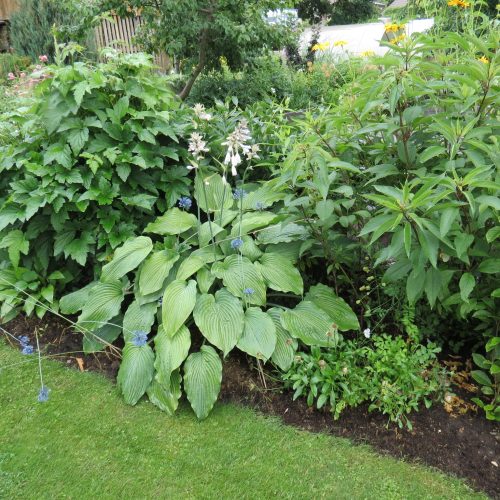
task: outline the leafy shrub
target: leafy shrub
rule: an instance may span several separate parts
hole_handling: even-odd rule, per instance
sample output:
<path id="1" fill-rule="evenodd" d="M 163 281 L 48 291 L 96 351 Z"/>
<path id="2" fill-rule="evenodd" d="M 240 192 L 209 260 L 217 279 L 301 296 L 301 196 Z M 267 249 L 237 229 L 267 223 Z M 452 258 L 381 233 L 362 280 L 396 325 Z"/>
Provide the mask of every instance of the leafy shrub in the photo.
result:
<path id="1" fill-rule="evenodd" d="M 282 152 L 285 157 L 270 183 L 275 189 L 285 189 L 297 199 L 288 205 L 288 214 L 300 214 L 311 223 L 311 237 L 301 248 L 302 259 L 313 274 L 316 268 L 327 270 L 326 281 L 355 306 L 363 327 L 381 324 L 387 332 L 402 327 L 401 315 L 405 307 L 418 305 L 420 314 L 438 318 L 439 330 L 431 335 L 445 343 L 467 336 L 469 346 L 485 344 L 498 330 L 498 274 L 499 270 L 498 221 L 498 119 L 495 104 L 498 99 L 498 33 L 494 29 L 480 39 L 473 34 L 463 35 L 449 33 L 437 36 L 423 36 L 394 45 L 387 56 L 374 59 L 363 74 L 345 87 L 338 106 L 319 113 L 307 115 L 290 132 Z M 442 321 L 453 316 L 455 324 Z M 498 387 L 498 375 L 491 383 Z M 458 324 L 461 332 L 453 331 Z"/>
<path id="2" fill-rule="evenodd" d="M 311 406 L 316 403 L 316 408 L 329 407 L 336 420 L 346 407 L 354 407 L 369 401 L 369 411 L 377 410 L 389 416 L 389 421 L 395 422 L 402 428 L 404 424 L 411 430 L 411 422 L 407 416 L 411 411 L 417 411 L 421 403 L 430 408 L 433 398 L 442 395 L 445 382 L 445 375 L 437 362 L 436 354 L 441 350 L 431 343 L 427 346 L 406 343 L 401 337 L 393 338 L 386 335 L 373 337 L 373 345 L 362 345 L 357 341 L 342 341 L 327 350 L 316 347 L 312 348 L 310 353 L 299 352 L 290 370 L 283 375 L 284 384 L 294 390 L 294 400 L 301 396 L 307 398 L 307 404 Z"/>
<path id="3" fill-rule="evenodd" d="M 114 249 L 139 231 L 183 195 L 189 194 L 187 171 L 179 165 L 186 153 L 180 142 L 191 125 L 189 110 L 181 109 L 177 99 L 152 72 L 150 64 L 143 54 L 115 57 L 95 66 L 79 63 L 59 68 L 52 68 L 52 77 L 39 84 L 32 119 L 28 115 L 22 129 L 24 133 L 22 144 L 10 144 L 0 148 L 0 238 L 2 242 L 0 284 L 3 300 L 0 316 L 5 321 L 22 309 L 29 314 L 33 309 L 35 299 L 43 301 L 35 309 L 42 316 L 48 303 L 56 308 L 58 294 L 67 284 L 84 276 L 93 276 L 110 257 Z M 29 290 L 32 298 L 25 303 L 25 293 Z"/>

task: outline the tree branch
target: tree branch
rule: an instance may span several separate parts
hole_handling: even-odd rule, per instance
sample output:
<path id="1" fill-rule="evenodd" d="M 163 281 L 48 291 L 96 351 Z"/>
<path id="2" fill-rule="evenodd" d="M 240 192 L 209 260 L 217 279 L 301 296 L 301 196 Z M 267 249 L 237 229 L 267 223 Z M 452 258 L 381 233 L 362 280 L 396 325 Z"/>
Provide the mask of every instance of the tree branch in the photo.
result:
<path id="1" fill-rule="evenodd" d="M 207 52 L 209 39 L 208 32 L 208 27 L 204 27 L 201 33 L 200 41 L 199 58 L 198 62 L 185 86 L 179 94 L 180 100 L 185 100 L 189 95 L 193 86 L 195 81 L 200 74 L 203 70 L 206 64 L 207 60 Z"/>

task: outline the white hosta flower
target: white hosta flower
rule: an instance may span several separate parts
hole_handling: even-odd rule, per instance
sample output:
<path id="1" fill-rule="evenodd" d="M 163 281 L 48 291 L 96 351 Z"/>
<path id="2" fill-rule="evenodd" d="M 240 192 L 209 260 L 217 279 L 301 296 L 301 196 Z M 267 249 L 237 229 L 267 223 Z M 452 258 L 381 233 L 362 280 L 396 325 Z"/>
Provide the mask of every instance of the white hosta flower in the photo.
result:
<path id="1" fill-rule="evenodd" d="M 197 132 L 193 132 L 190 137 L 188 147 L 188 151 L 193 154 L 193 155 L 196 160 L 200 160 L 204 157 L 204 153 L 209 151 L 206 141 L 203 140 L 203 136 Z"/>
<path id="2" fill-rule="evenodd" d="M 258 153 L 260 150 L 258 143 L 251 146 L 251 147 L 248 152 L 247 150 L 246 156 L 247 160 L 251 160 L 254 158 L 258 159 L 260 158 L 258 154 Z"/>
<path id="3" fill-rule="evenodd" d="M 251 146 L 246 143 L 252 139 L 248 127 L 248 122 L 244 119 L 242 119 L 231 134 L 227 137 L 226 141 L 221 144 L 228 147 L 224 161 L 224 164 L 231 165 L 231 172 L 234 177 L 238 174 L 236 168 L 242 161 L 240 150 L 244 155 L 248 155 L 252 150 Z"/>
<path id="4" fill-rule="evenodd" d="M 364 334 L 365 338 L 369 339 L 371 335 L 371 329 L 369 328 L 366 328 L 363 332 L 363 336 Z"/>
<path id="5" fill-rule="evenodd" d="M 202 120 L 209 121 L 213 118 L 211 114 L 205 111 L 205 107 L 202 103 L 198 103 L 194 105 L 193 110 L 195 114 L 198 118 Z"/>

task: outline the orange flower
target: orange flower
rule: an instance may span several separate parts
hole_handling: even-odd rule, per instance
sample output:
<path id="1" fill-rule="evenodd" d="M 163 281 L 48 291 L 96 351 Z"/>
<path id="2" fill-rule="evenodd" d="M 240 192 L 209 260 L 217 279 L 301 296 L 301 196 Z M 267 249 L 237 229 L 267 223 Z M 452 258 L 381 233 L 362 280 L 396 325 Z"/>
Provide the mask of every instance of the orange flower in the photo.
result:
<path id="1" fill-rule="evenodd" d="M 448 0 L 448 6 L 464 8 L 468 8 L 470 5 L 470 3 L 463 0 Z"/>

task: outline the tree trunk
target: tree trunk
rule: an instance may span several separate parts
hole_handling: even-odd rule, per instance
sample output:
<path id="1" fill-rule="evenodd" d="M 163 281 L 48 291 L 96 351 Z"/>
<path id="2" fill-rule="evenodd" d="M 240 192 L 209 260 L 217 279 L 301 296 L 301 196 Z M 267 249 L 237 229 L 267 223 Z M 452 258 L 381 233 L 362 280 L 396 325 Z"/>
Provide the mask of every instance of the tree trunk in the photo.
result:
<path id="1" fill-rule="evenodd" d="M 190 77 L 186 84 L 182 90 L 178 95 L 182 99 L 180 100 L 185 100 L 189 95 L 195 81 L 200 74 L 203 70 L 206 64 L 207 58 L 208 36 L 208 28 L 203 28 L 200 39 L 199 60 Z"/>

